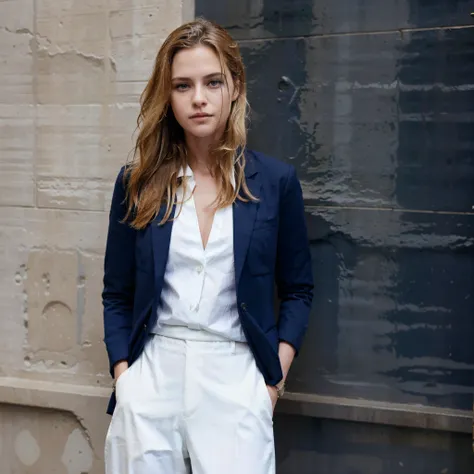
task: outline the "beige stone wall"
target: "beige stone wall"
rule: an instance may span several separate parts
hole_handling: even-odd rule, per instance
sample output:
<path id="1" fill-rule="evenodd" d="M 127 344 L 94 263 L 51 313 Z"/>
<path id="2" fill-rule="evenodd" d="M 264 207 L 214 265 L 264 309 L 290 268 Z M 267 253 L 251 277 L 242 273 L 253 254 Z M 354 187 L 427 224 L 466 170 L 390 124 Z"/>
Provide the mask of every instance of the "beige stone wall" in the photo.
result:
<path id="1" fill-rule="evenodd" d="M 102 268 L 108 210 L 114 178 L 131 149 L 139 98 L 151 69 L 157 49 L 170 30 L 194 16 L 194 0 L 0 0 L 0 389 L 0 470 L 2 474 L 103 473 L 103 442 L 109 419 L 105 412 L 110 386 L 105 349 L 102 342 Z"/>

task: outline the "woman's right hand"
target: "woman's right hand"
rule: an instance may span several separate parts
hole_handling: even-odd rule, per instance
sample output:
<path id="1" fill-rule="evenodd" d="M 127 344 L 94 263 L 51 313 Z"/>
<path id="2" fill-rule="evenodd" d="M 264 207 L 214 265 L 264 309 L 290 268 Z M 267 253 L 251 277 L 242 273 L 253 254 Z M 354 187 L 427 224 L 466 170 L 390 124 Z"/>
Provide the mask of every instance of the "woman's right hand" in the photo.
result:
<path id="1" fill-rule="evenodd" d="M 128 362 L 126 361 L 121 361 L 114 365 L 114 378 L 116 383 L 117 381 L 122 374 L 128 369 Z"/>

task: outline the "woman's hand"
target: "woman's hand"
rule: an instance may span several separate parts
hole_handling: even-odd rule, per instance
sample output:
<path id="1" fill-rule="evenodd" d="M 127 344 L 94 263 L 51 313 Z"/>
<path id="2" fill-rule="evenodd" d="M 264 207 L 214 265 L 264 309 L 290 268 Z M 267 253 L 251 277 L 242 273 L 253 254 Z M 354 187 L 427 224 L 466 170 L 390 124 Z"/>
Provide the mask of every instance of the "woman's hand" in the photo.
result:
<path id="1" fill-rule="evenodd" d="M 271 386 L 267 385 L 267 387 L 272 404 L 273 411 L 274 411 L 276 404 L 278 400 L 278 394 L 277 389 L 273 386 Z"/>
<path id="2" fill-rule="evenodd" d="M 117 381 L 122 374 L 128 369 L 128 362 L 126 361 L 121 361 L 114 365 L 114 378 L 116 383 Z"/>

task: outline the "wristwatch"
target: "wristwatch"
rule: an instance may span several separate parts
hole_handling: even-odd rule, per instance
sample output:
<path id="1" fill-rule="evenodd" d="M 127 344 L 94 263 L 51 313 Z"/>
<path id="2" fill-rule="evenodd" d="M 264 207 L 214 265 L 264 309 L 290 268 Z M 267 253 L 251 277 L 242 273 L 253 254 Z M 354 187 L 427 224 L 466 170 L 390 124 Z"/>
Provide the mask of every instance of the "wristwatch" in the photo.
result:
<path id="1" fill-rule="evenodd" d="M 276 385 L 275 384 L 275 388 L 277 392 L 278 399 L 282 397 L 284 397 L 283 396 L 285 392 L 285 382 L 283 381 Z"/>

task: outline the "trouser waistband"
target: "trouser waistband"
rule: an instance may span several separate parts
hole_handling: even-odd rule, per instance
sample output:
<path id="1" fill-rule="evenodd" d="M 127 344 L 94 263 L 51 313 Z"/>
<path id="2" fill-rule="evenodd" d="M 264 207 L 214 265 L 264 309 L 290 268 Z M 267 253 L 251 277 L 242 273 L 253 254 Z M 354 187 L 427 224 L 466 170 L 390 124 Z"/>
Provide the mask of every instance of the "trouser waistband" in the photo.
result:
<path id="1" fill-rule="evenodd" d="M 212 333 L 202 329 L 195 329 L 185 326 L 169 325 L 163 324 L 162 326 L 158 327 L 151 332 L 154 334 L 177 339 L 200 341 L 221 342 L 231 342 L 231 340 L 221 335 Z"/>

